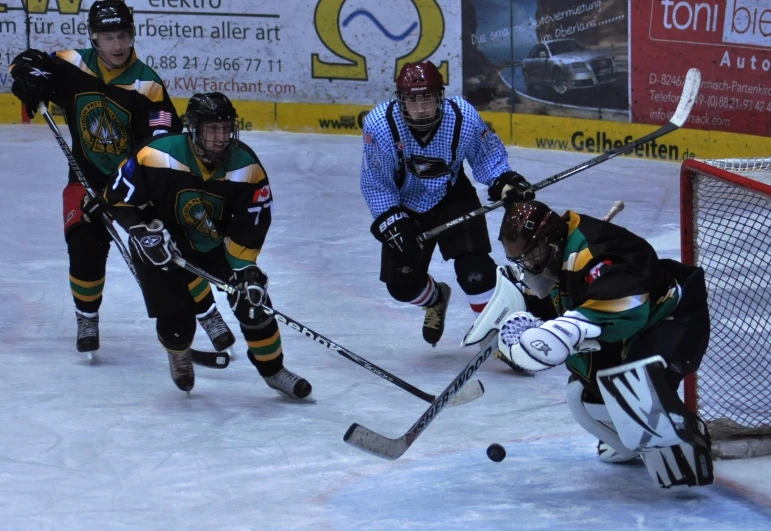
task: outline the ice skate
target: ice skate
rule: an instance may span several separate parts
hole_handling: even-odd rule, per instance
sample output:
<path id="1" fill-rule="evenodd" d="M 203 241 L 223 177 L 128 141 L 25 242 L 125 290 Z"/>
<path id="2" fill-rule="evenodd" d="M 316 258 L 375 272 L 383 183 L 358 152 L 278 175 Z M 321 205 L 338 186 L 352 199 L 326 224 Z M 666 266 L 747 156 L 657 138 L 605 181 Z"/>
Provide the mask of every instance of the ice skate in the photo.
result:
<path id="1" fill-rule="evenodd" d="M 309 399 L 312 389 L 311 384 L 306 380 L 295 374 L 287 369 L 283 367 L 275 374 L 267 377 L 263 377 L 268 386 L 275 390 L 280 394 L 289 398 L 298 399 Z"/>
<path id="2" fill-rule="evenodd" d="M 233 353 L 231 348 L 235 342 L 235 338 L 217 308 L 213 307 L 211 311 L 201 317 L 198 317 L 198 322 L 207 334 L 215 350 L 218 352 L 228 351 L 232 359 Z"/>
<path id="3" fill-rule="evenodd" d="M 98 312 L 90 313 L 82 312 L 76 309 L 77 328 L 77 338 L 76 345 L 77 351 L 85 353 L 88 360 L 92 364 L 95 360 L 95 352 L 100 348 L 98 322 Z"/>
<path id="4" fill-rule="evenodd" d="M 180 352 L 167 350 L 171 376 L 175 384 L 179 389 L 188 393 L 193 389 L 195 382 L 195 377 L 190 348 Z"/>
<path id="5" fill-rule="evenodd" d="M 445 283 L 439 282 L 437 286 L 439 293 L 437 300 L 433 305 L 425 308 L 425 315 L 422 332 L 425 341 L 434 346 L 438 343 L 444 331 L 445 321 L 451 293 L 451 287 Z"/>

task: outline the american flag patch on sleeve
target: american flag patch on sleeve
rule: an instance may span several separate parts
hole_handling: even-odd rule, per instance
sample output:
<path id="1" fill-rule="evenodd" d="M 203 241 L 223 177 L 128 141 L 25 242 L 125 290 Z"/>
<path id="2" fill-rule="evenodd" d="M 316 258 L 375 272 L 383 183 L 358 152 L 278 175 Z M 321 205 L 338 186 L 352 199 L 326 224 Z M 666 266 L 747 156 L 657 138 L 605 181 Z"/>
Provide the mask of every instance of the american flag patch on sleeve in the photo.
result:
<path id="1" fill-rule="evenodd" d="M 172 113 L 165 111 L 158 111 L 154 112 L 149 112 L 149 124 L 151 127 L 164 126 L 170 127 L 172 123 Z"/>

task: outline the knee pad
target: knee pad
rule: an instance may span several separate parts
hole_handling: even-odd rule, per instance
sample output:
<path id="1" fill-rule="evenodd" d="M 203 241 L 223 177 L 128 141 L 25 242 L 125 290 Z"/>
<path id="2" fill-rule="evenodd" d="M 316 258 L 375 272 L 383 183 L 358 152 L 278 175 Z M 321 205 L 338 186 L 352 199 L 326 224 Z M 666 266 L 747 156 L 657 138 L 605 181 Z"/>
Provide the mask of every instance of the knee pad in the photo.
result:
<path id="1" fill-rule="evenodd" d="M 163 347 L 168 350 L 177 351 L 184 351 L 192 344 L 196 328 L 196 318 L 192 311 L 188 311 L 159 316 L 156 320 L 156 329 L 158 338 Z"/>
<path id="2" fill-rule="evenodd" d="M 428 274 L 426 273 L 419 275 L 414 272 L 411 274 L 404 274 L 394 278 L 386 284 L 387 289 L 392 298 L 400 302 L 409 302 L 415 300 L 426 288 L 428 280 Z"/>
<path id="3" fill-rule="evenodd" d="M 457 281 L 463 291 L 468 295 L 474 295 L 484 293 L 493 290 L 496 285 L 496 271 L 497 267 L 494 261 L 489 254 L 480 252 L 470 252 L 454 258 L 454 265 Z"/>
<path id="4" fill-rule="evenodd" d="M 604 462 L 626 462 L 636 458 L 639 454 L 626 448 L 621 441 L 606 407 L 601 403 L 594 403 L 590 400 L 586 400 L 583 384 L 577 380 L 572 380 L 567 387 L 567 403 L 574 418 L 582 428 L 596 437 L 612 450 L 603 449 L 602 445 L 598 445 L 598 453 Z"/>

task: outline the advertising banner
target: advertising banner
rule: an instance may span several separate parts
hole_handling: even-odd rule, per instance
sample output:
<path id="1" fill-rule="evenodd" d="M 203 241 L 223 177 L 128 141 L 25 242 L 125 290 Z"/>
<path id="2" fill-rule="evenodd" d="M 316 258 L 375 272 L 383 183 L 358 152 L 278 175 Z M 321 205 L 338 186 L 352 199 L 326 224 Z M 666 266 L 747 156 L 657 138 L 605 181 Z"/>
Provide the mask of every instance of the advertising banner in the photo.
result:
<path id="1" fill-rule="evenodd" d="M 386 3 L 363 0 L 293 0 L 289 2 L 269 0 L 130 0 L 126 3 L 133 9 L 136 28 L 136 49 L 140 58 L 157 71 L 173 97 L 189 97 L 193 92 L 222 91 L 234 99 L 279 102 L 296 102 L 374 104 L 392 97 L 396 75 L 404 63 L 433 59 L 445 76 L 449 93 L 461 94 L 461 55 L 457 40 L 460 30 L 459 8 L 454 0 L 390 0 Z M 0 91 L 9 92 L 11 82 L 6 70 L 14 56 L 29 47 L 50 51 L 91 47 L 87 26 L 87 13 L 92 1 L 62 0 L 56 1 L 10 0 L 0 4 Z"/>
<path id="2" fill-rule="evenodd" d="M 464 0 L 462 13 L 464 84 L 464 95 L 479 108 L 531 114 L 605 119 L 629 121 L 628 82 L 628 0 L 587 0 L 579 2 L 560 0 Z"/>
<path id="3" fill-rule="evenodd" d="M 655 0 L 634 3 L 632 62 L 633 66 L 631 78 L 633 99 L 632 116 L 634 123 L 664 124 L 676 108 L 684 76 L 689 68 L 695 67 L 701 70 L 703 79 L 698 99 L 685 127 L 690 128 L 771 136 L 771 3 L 767 0 Z"/>

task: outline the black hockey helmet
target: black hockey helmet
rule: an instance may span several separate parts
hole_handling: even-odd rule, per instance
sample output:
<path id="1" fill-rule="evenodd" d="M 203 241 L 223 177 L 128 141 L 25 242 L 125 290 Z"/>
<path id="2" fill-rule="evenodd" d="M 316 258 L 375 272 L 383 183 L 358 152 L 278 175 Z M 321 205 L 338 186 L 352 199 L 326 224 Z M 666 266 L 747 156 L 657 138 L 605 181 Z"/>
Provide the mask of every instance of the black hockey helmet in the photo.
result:
<path id="1" fill-rule="evenodd" d="M 499 235 L 499 239 L 503 245 L 506 256 L 508 260 L 515 263 L 525 271 L 533 275 L 539 275 L 549 268 L 555 277 L 561 266 L 561 257 L 562 247 L 568 233 L 568 225 L 565 219 L 554 212 L 546 205 L 538 201 L 525 201 L 513 203 L 508 206 L 503 218 Z"/>
<path id="2" fill-rule="evenodd" d="M 88 25 L 89 31 L 93 39 L 95 33 L 113 31 L 117 31 L 127 29 L 131 30 L 132 35 L 135 35 L 134 18 L 128 6 L 122 0 L 98 0 L 92 4 L 89 10 L 88 19 Z"/>
<path id="3" fill-rule="evenodd" d="M 184 117 L 185 122 L 191 134 L 196 153 L 205 163 L 218 164 L 226 160 L 234 148 L 239 137 L 238 130 L 237 113 L 229 98 L 221 92 L 212 92 L 208 93 L 196 93 L 189 100 Z M 206 137 L 206 132 L 202 126 L 212 122 L 222 122 L 228 124 L 223 130 L 227 131 L 229 140 L 227 145 L 222 148 L 212 146 L 213 139 Z"/>

